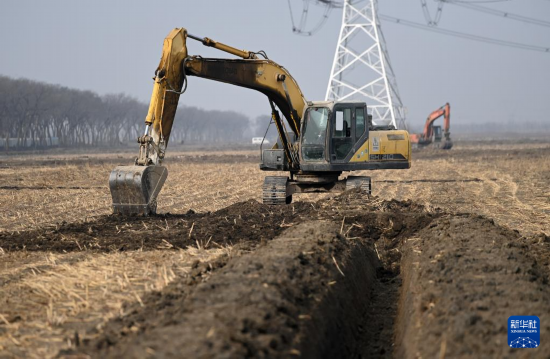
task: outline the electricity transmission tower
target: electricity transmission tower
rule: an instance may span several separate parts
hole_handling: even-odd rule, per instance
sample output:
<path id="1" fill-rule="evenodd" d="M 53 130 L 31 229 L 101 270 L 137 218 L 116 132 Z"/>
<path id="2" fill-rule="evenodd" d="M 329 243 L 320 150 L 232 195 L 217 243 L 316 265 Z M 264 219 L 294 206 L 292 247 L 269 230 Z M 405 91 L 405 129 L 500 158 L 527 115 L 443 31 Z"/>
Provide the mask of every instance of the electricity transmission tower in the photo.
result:
<path id="1" fill-rule="evenodd" d="M 390 63 L 384 37 L 381 30 L 377 10 L 377 0 L 345 0 L 343 7 L 343 19 L 326 94 L 326 100 L 353 101 L 351 100 L 365 101 L 372 114 L 373 124 L 378 125 L 392 125 L 397 128 L 406 128 L 404 109 L 400 98 L 394 73 Z"/>

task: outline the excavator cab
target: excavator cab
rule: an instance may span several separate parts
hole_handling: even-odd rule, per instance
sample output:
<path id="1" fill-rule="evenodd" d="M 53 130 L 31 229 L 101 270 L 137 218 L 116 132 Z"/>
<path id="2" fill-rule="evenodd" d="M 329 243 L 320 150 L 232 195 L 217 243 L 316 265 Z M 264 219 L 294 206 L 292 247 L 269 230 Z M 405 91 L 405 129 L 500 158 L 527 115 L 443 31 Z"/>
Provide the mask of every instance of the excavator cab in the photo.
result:
<path id="1" fill-rule="evenodd" d="M 364 143 L 368 138 L 368 130 L 366 112 L 366 104 L 362 102 L 336 103 L 329 102 L 322 102 L 317 105 L 312 106 L 307 109 L 304 116 L 304 123 L 302 127 L 301 156 L 303 162 L 317 162 L 322 161 L 334 164 L 344 163 L 348 162 L 360 144 Z"/>
<path id="2" fill-rule="evenodd" d="M 436 143 L 442 142 L 441 141 L 443 136 L 442 135 L 442 130 L 441 126 L 433 126 L 433 133 L 434 137 L 433 141 Z"/>
<path id="3" fill-rule="evenodd" d="M 288 140 L 293 147 L 299 147 L 300 166 L 294 170 L 310 166 L 323 166 L 327 171 L 331 171 L 330 164 L 340 165 L 349 162 L 355 151 L 368 140 L 367 111 L 365 102 L 351 102 L 343 103 L 324 101 L 311 102 L 304 112 L 300 138 L 296 139 L 293 133 L 287 134 Z M 279 140 L 275 148 L 263 150 L 261 170 L 273 170 L 292 171 L 289 158 L 285 158 L 285 152 L 283 148 L 283 143 Z"/>
<path id="4" fill-rule="evenodd" d="M 362 102 L 309 101 L 303 115 L 299 142 L 294 144 L 286 151 L 279 147 L 263 151 L 261 169 L 268 171 L 290 171 L 290 178 L 281 176 L 266 176 L 263 188 L 263 203 L 268 204 L 281 204 L 290 203 L 294 193 L 338 192 L 353 188 L 359 188 L 367 193 L 371 193 L 371 179 L 367 176 L 341 176 L 346 172 L 361 170 L 410 168 L 410 144 L 407 132 L 375 127 L 370 129 L 366 103 Z M 289 156 L 285 155 L 294 150 L 299 151 L 299 161 L 295 167 L 291 166 L 294 155 Z"/>

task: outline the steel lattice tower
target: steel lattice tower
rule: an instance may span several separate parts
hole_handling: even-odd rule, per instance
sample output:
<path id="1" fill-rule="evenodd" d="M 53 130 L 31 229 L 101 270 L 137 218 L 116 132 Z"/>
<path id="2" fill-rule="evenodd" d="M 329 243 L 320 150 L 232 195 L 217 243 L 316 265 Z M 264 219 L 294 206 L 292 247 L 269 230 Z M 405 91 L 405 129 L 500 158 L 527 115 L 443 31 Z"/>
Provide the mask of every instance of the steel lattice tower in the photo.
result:
<path id="1" fill-rule="evenodd" d="M 390 63 L 384 38 L 377 13 L 377 0 L 345 0 L 343 8 L 343 16 L 341 28 L 326 94 L 326 100 L 350 101 L 352 100 L 365 101 L 373 117 L 373 123 L 377 125 L 392 125 L 398 128 L 406 128 L 404 109 L 400 98 L 394 73 Z"/>

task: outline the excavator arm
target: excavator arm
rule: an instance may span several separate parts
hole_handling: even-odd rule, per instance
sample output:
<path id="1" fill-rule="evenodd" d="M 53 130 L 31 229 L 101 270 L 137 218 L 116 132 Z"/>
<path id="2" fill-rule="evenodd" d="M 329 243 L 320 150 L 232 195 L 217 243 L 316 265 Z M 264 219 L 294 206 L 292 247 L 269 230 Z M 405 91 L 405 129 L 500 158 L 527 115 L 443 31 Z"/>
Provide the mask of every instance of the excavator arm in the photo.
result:
<path id="1" fill-rule="evenodd" d="M 292 167 L 299 167 L 296 150 L 287 135 L 288 131 L 275 106 L 280 109 L 290 129 L 298 137 L 300 133 L 302 115 L 307 103 L 297 83 L 286 69 L 268 58 L 261 52 L 257 53 L 239 49 L 220 43 L 208 38 L 201 38 L 190 34 L 183 28 L 176 28 L 165 38 L 161 60 L 155 72 L 153 91 L 148 112 L 145 120 L 146 128 L 143 136 L 139 137 L 140 150 L 134 166 L 119 166 L 112 171 L 110 178 L 110 187 L 113 200 L 113 213 L 132 214 L 147 214 L 156 212 L 156 198 L 167 176 L 167 169 L 160 164 L 164 158 L 175 116 L 180 95 L 185 91 L 187 84 L 187 76 L 196 76 L 256 90 L 267 96 L 272 110 L 272 118 L 276 125 L 287 158 Z M 199 41 L 203 44 L 237 56 L 242 59 L 229 59 L 203 58 L 199 56 L 188 56 L 187 37 Z M 258 54 L 264 55 L 265 59 L 258 59 Z"/>
<path id="2" fill-rule="evenodd" d="M 180 92 L 185 76 L 182 65 L 183 62 L 187 56 L 187 52 L 185 34 L 181 29 L 173 29 L 164 41 L 163 50 L 160 62 L 155 72 L 154 83 L 153 90 L 147 115 L 145 120 L 146 126 L 145 134 L 137 139 L 140 144 L 140 154 L 136 161 L 136 165 L 142 166 L 161 163 L 168 143 L 179 100 Z"/>
<path id="3" fill-rule="evenodd" d="M 185 71 L 187 75 L 205 78 L 251 89 L 258 91 L 266 95 L 270 103 L 272 111 L 272 119 L 276 126 L 287 158 L 293 167 L 298 168 L 298 158 L 296 151 L 287 135 L 287 127 L 275 109 L 275 105 L 280 109 L 291 130 L 297 138 L 300 134 L 301 121 L 306 101 L 297 83 L 286 69 L 269 59 L 216 59 L 194 56 L 187 59 L 185 63 Z"/>

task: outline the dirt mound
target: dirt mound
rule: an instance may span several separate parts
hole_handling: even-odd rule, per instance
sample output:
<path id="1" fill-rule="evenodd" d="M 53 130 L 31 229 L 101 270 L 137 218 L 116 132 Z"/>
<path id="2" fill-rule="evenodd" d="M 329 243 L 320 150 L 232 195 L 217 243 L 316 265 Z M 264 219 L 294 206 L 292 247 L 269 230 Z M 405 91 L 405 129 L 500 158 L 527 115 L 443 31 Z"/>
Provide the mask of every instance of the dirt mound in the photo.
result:
<path id="1" fill-rule="evenodd" d="M 102 216 L 90 221 L 77 223 L 62 223 L 29 231 L 7 232 L 0 232 L 0 246 L 6 252 L 23 250 L 61 252 L 84 251 L 107 252 L 114 251 L 183 248 L 190 246 L 206 247 L 232 245 L 239 243 L 245 248 L 276 237 L 286 228 L 310 218 L 339 220 L 346 216 L 348 222 L 363 216 L 357 209 L 361 208 L 366 217 L 361 221 L 368 221 L 382 213 L 400 211 L 416 212 L 422 211 L 423 207 L 410 202 L 380 201 L 363 197 L 358 191 L 353 191 L 328 200 L 322 200 L 316 203 L 299 202 L 286 206 L 266 206 L 254 200 L 237 203 L 217 211 L 205 213 L 196 213 L 192 210 L 182 215 L 167 214 L 145 217 Z M 395 216 L 385 219 L 395 221 Z M 345 216 L 352 210 L 352 215 Z"/>
<path id="2" fill-rule="evenodd" d="M 397 354 L 401 357 L 409 356 L 413 353 L 420 353 L 420 357 L 511 357 L 519 354 L 516 349 L 510 348 L 507 342 L 507 318 L 512 315 L 536 315 L 541 318 L 542 342 L 550 339 L 550 310 L 548 282 L 548 259 L 550 255 L 548 244 L 538 238 L 531 240 L 520 237 L 518 233 L 495 225 L 493 220 L 470 214 L 457 215 L 445 215 L 436 219 L 427 227 L 408 240 L 402 250 L 406 253 L 402 266 L 403 270 L 404 284 L 401 296 L 401 306 L 397 327 L 400 331 L 398 338 L 400 348 Z M 533 354 L 537 357 L 550 357 L 550 346 L 540 346 Z"/>
<path id="3" fill-rule="evenodd" d="M 297 203 L 287 207 L 267 207 L 253 200 L 238 203 L 212 213 L 196 213 L 192 211 L 182 215 L 167 214 L 148 217 L 139 217 L 103 216 L 91 221 L 72 224 L 65 223 L 36 230 L 10 233 L 0 232 L 0 246 L 6 251 L 15 251 L 19 250 L 63 252 L 78 251 L 92 251 L 107 252 L 112 251 L 182 248 L 189 246 L 219 246 L 249 243 L 249 245 L 276 237 L 285 228 L 295 221 L 307 218 L 312 209 L 308 203 Z"/>

